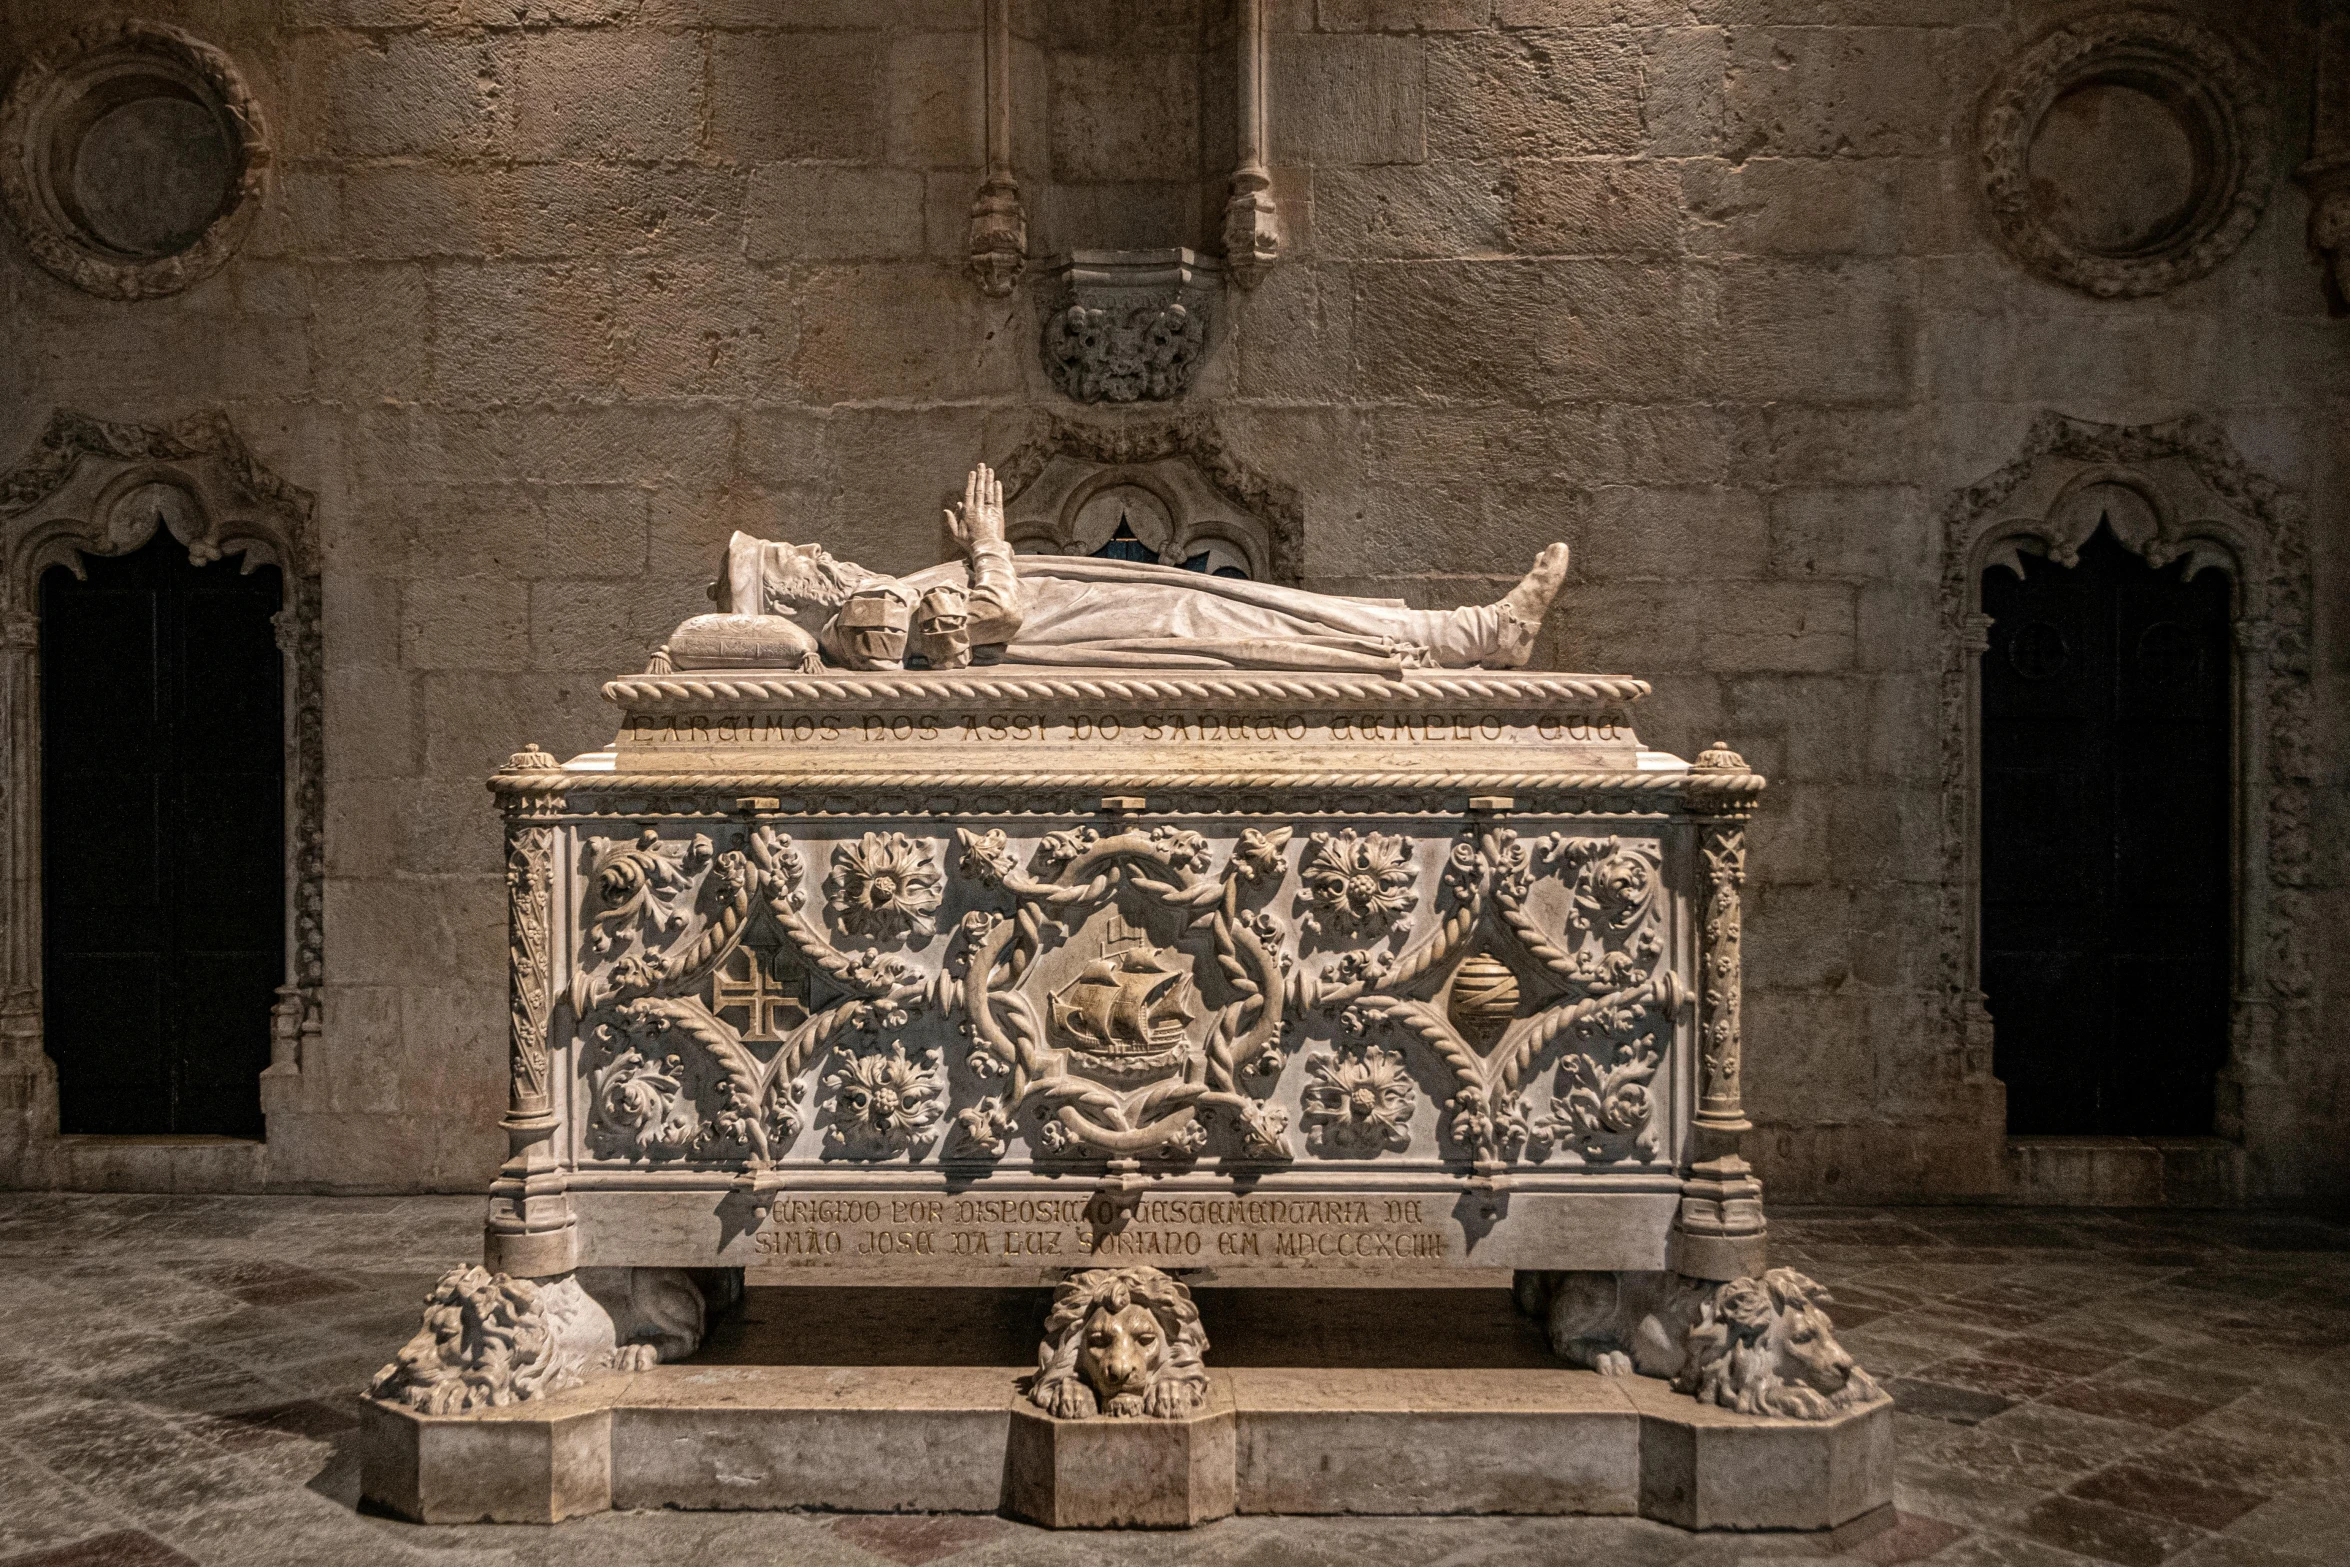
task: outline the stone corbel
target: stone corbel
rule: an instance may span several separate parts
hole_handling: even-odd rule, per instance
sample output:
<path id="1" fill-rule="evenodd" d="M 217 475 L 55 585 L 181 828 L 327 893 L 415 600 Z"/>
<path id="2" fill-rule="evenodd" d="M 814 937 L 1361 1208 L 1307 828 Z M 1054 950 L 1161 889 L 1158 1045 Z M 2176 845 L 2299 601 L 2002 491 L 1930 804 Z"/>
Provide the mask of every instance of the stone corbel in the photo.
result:
<path id="1" fill-rule="evenodd" d="M 1243 289 L 1253 289 L 1280 255 L 1281 239 L 1278 212 L 1266 163 L 1267 137 L 1267 35 L 1263 0 L 1237 0 L 1238 92 L 1237 158 L 1224 218 L 1225 272 Z"/>
<path id="2" fill-rule="evenodd" d="M 987 0 L 983 31 L 986 174 L 970 212 L 968 272 L 984 294 L 1003 298 L 1011 293 L 1025 265 L 1027 253 L 1027 216 L 1012 169 L 1010 91 L 1010 0 Z"/>

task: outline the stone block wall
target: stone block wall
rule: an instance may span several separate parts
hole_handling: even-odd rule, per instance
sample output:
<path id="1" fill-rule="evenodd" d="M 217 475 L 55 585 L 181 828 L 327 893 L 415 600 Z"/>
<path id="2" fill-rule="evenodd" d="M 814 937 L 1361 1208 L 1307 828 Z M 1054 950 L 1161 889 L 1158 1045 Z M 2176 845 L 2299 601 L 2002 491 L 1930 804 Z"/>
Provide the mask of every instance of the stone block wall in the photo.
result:
<path id="1" fill-rule="evenodd" d="M 1538 661 L 1650 678 L 1643 737 L 1686 755 L 1721 736 L 1776 780 L 1752 842 L 1747 1061 L 1759 1167 L 1783 1197 L 1983 1196 L 2002 1188 L 2001 1092 L 1961 1051 L 1942 979 L 1942 513 L 1952 493 L 2013 459 L 2041 410 L 2120 424 L 2202 415 L 2309 510 L 2316 588 L 2321 930 L 2345 928 L 2343 460 L 2350 326 L 2328 319 L 2290 170 L 2309 148 L 2311 24 L 2289 0 L 2200 0 L 2189 9 L 2260 57 L 2277 112 L 2276 193 L 2247 244 L 2209 276 L 2149 299 L 2096 300 L 2028 273 L 1996 241 L 1978 186 L 1973 117 L 1999 63 L 2073 8 L 2030 0 L 1271 0 L 1271 160 L 1288 250 L 1257 291 L 1229 294 L 1188 408 L 1209 413 L 1233 453 L 1302 494 L 1307 584 L 1440 603 L 1489 598 L 1554 537 L 1577 559 Z M 1068 405 L 1039 364 L 1040 285 L 990 300 L 962 274 L 966 218 L 982 165 L 981 0 L 149 0 L 135 14 L 183 26 L 233 55 L 267 114 L 277 156 L 261 219 L 236 257 L 184 294 L 125 305 L 77 293 L 0 235 L 0 456 L 25 449 L 56 406 L 152 425 L 218 405 L 269 468 L 315 493 L 325 552 L 328 999 L 323 1034 L 271 1120 L 267 1179 L 290 1188 L 477 1188 L 501 1156 L 504 950 L 498 828 L 479 780 L 525 740 L 568 754 L 610 736 L 599 688 L 693 610 L 731 528 L 818 539 L 876 568 L 909 569 L 939 556 L 938 506 L 971 461 L 1007 455 L 1044 414 L 1153 419 Z M 1221 0 L 1025 0 L 1014 8 L 1014 150 L 1033 250 L 1186 244 L 1212 253 L 1231 155 L 1230 15 Z M 2350 1077 L 2324 1023 L 2246 1127 L 2255 1191 L 2290 1196 L 2350 1185 Z M 58 31 L 119 5 L 23 0 L 0 13 L 0 74 Z M 2331 1026 L 2350 1013 L 2350 943 L 2312 949 Z"/>

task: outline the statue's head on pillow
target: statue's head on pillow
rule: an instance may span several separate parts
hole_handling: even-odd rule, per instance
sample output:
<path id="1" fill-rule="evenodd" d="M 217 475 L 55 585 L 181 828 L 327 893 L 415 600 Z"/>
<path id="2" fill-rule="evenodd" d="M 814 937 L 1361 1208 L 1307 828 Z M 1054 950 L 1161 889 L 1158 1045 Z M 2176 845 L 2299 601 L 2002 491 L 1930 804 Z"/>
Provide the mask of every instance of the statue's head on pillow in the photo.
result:
<path id="1" fill-rule="evenodd" d="M 1028 1395 L 1035 1404 L 1060 1418 L 1079 1419 L 1095 1415 L 1177 1417 L 1189 1414 L 1206 1399 L 1206 1377 L 1202 1361 L 1208 1343 L 1187 1288 L 1154 1268 L 1094 1269 L 1064 1280 L 1057 1290 L 1040 1349 L 1039 1370 Z"/>
<path id="2" fill-rule="evenodd" d="M 1707 1401 L 1745 1413 L 1804 1419 L 1825 1419 L 1881 1397 L 1878 1387 L 1834 1338 L 1833 1325 L 1822 1308 L 1833 1302 L 1827 1290 L 1796 1270 L 1775 1267 L 1757 1278 L 1741 1278 L 1724 1285 L 1705 1305 L 1687 1340 L 1688 1358 L 1675 1379 L 1675 1386 Z"/>
<path id="3" fill-rule="evenodd" d="M 890 580 L 854 563 L 835 558 L 821 545 L 764 540 L 737 531 L 730 540 L 724 573 L 709 591 L 722 613 L 787 617 L 811 633 L 819 633 L 857 590 L 886 583 Z"/>

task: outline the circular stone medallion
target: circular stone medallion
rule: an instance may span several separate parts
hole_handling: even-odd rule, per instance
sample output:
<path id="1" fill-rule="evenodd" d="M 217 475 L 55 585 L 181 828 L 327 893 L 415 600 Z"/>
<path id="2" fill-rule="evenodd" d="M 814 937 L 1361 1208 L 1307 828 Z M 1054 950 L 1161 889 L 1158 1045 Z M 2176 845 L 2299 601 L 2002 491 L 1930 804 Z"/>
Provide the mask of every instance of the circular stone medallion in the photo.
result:
<path id="1" fill-rule="evenodd" d="M 1979 127 L 1983 187 L 2001 237 L 2016 256 L 2044 276 L 2100 297 L 2134 297 L 2163 291 L 2211 271 L 2248 237 L 2268 199 L 2270 114 L 2255 71 L 2230 43 L 2174 16 L 2124 11 L 2060 25 L 2010 62 L 1985 99 Z"/>
<path id="2" fill-rule="evenodd" d="M 257 106 L 233 66 L 220 52 L 176 29 L 137 21 L 88 28 L 26 61 L 0 105 L 0 200 L 39 264 L 64 280 L 101 297 L 130 300 L 178 292 L 216 269 L 239 244 L 257 208 L 268 151 Z"/>

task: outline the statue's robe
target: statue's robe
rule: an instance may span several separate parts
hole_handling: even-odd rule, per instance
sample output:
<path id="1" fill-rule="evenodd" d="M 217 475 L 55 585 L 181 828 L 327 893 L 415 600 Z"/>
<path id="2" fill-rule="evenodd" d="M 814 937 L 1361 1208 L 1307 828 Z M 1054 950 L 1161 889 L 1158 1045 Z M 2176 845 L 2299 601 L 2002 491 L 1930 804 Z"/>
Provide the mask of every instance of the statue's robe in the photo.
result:
<path id="1" fill-rule="evenodd" d="M 845 562 L 825 561 L 837 581 L 858 591 L 887 590 L 912 607 L 929 588 L 954 585 L 970 592 L 970 638 L 981 662 L 1143 669 L 1271 669 L 1394 672 L 1413 667 L 1516 667 L 1527 661 L 1536 628 L 1496 604 L 1437 610 L 1415 610 L 1400 600 L 1346 597 L 1138 562 L 1055 555 L 1012 555 L 1003 544 L 979 545 L 969 561 L 950 561 L 901 578 L 885 577 Z M 829 610 L 792 600 L 776 590 L 791 564 L 778 554 L 799 549 L 737 534 L 730 545 L 723 603 L 738 610 L 753 605 L 799 622 L 814 644 L 840 659 Z"/>

